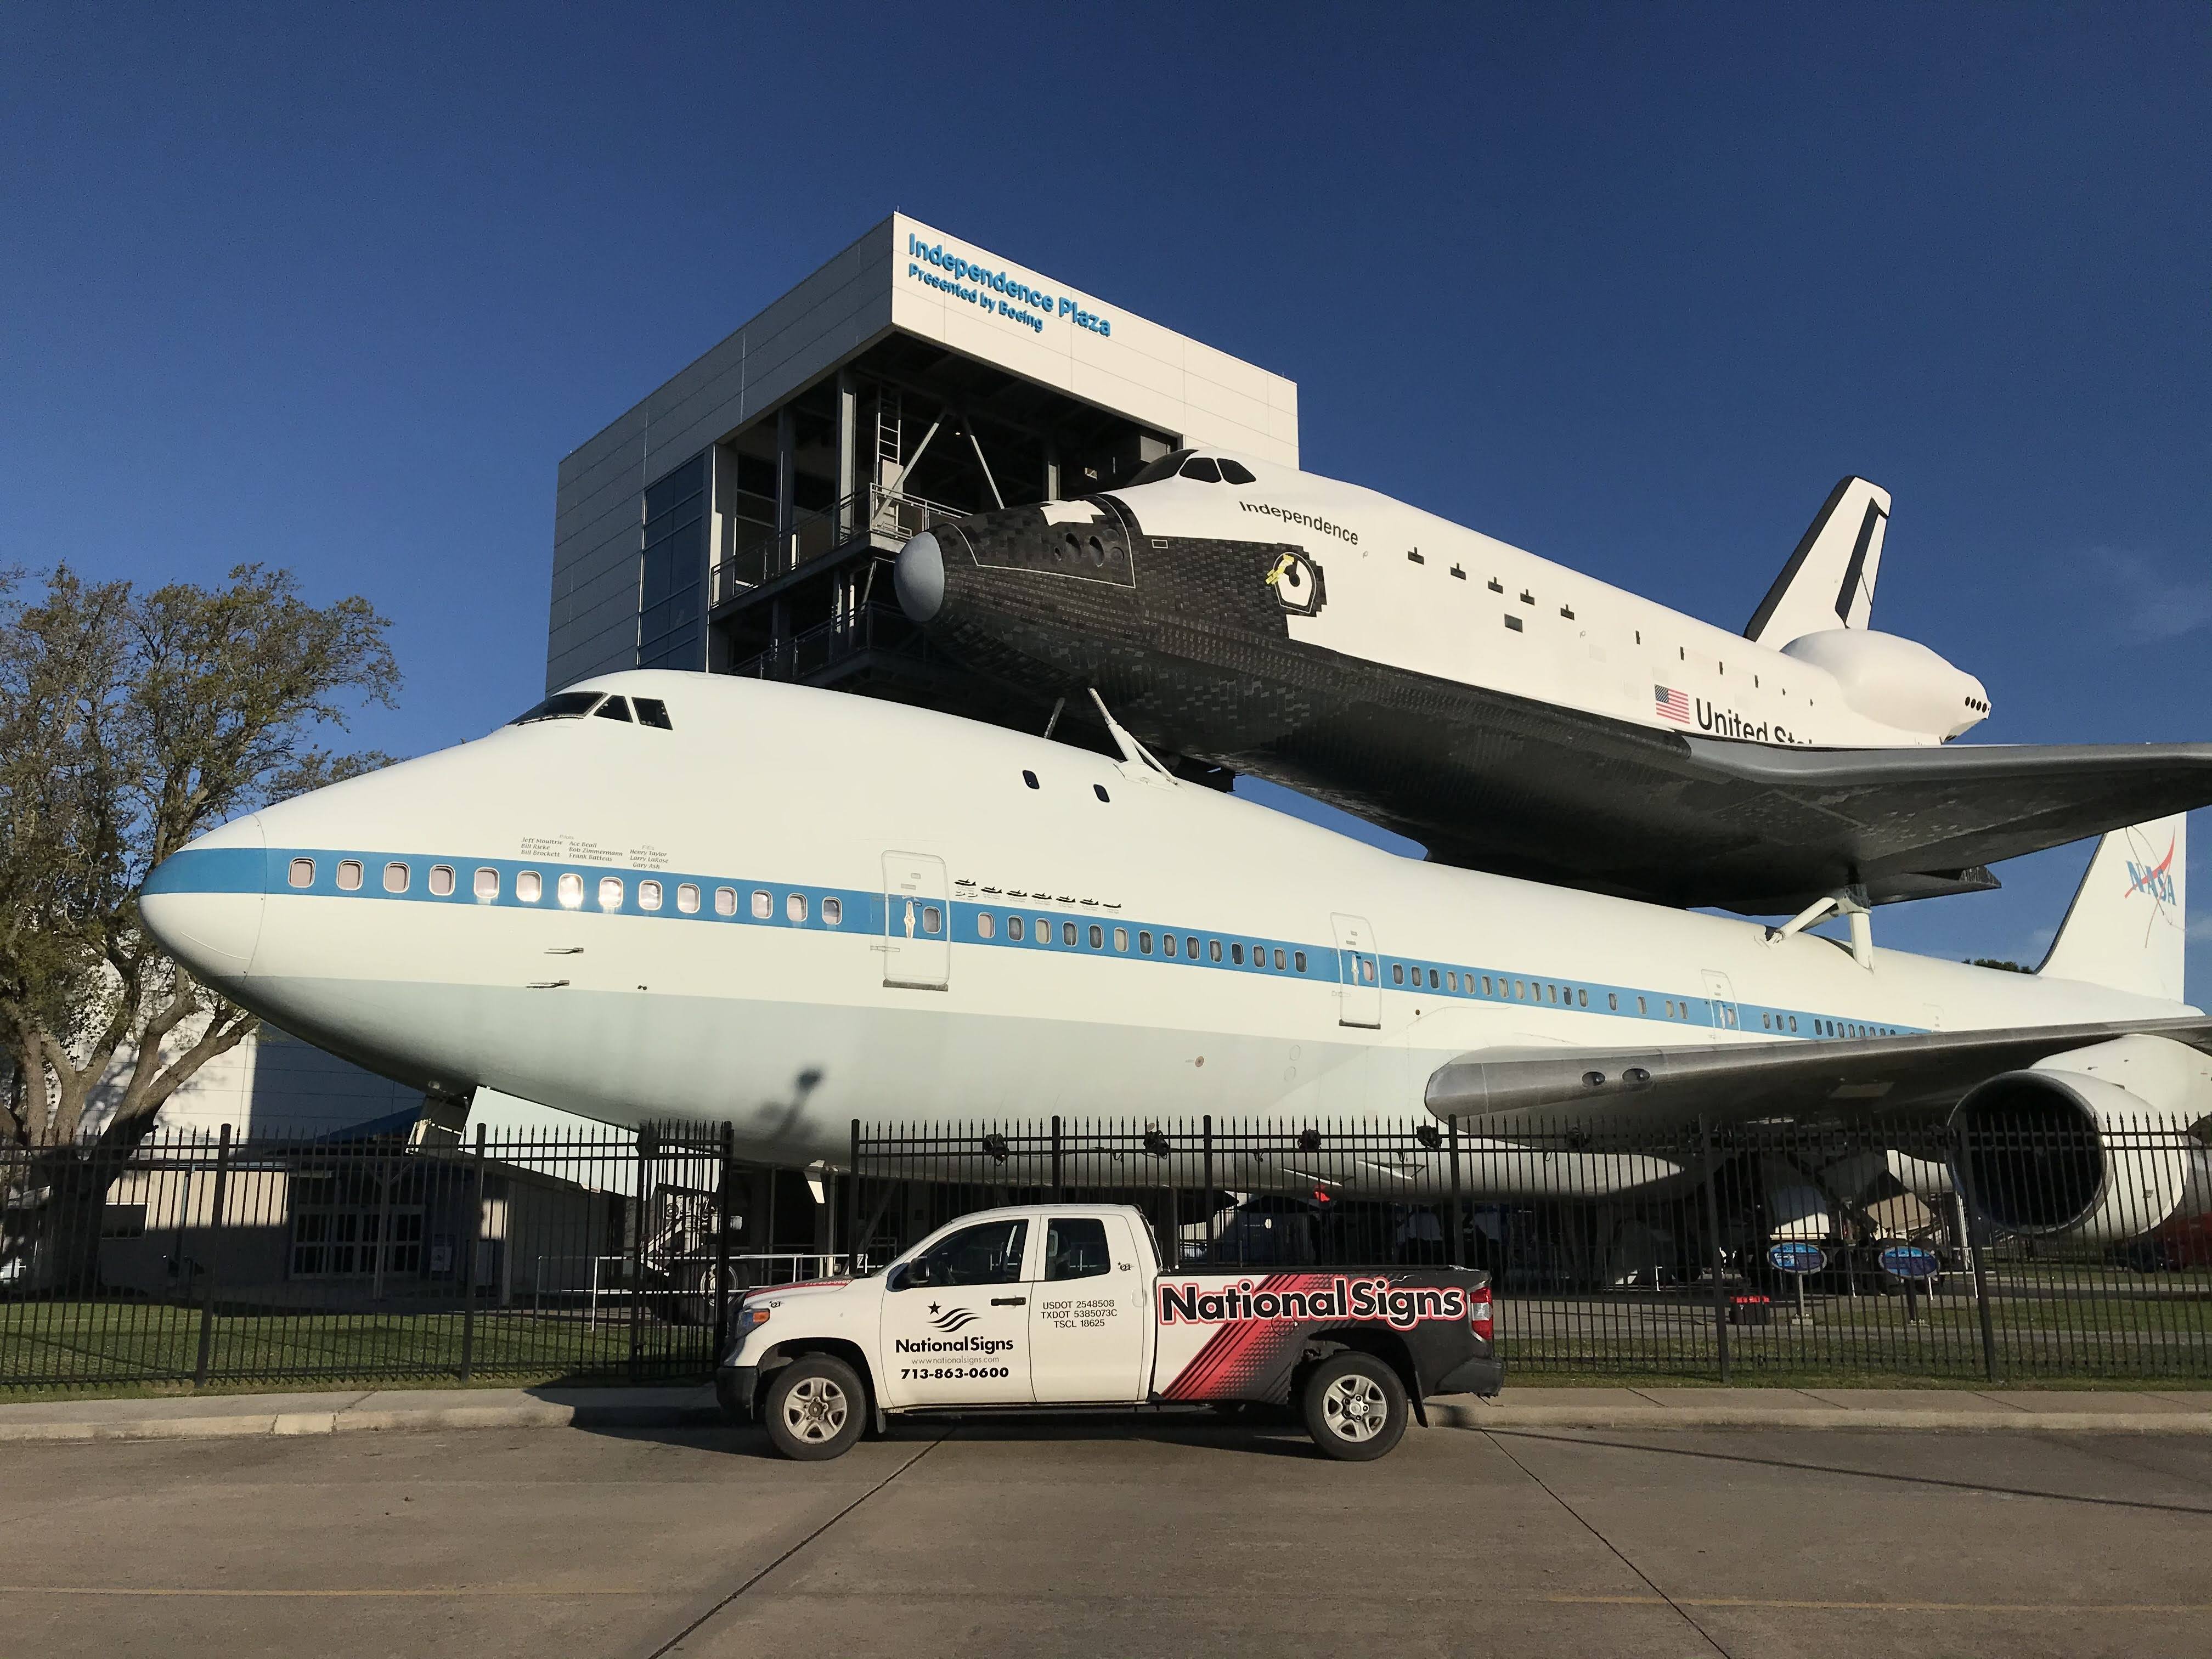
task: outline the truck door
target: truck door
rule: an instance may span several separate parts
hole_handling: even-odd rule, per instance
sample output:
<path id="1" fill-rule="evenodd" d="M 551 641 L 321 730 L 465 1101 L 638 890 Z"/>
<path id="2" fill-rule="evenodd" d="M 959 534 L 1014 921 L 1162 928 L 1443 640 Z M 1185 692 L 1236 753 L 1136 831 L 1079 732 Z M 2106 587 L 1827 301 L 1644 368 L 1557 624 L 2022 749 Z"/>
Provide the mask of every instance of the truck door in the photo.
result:
<path id="1" fill-rule="evenodd" d="M 1030 1362 L 1035 1399 L 1040 1403 L 1129 1403 L 1145 1398 L 1149 1284 L 1126 1218 L 1091 1216 L 1052 1217 L 1048 1221 L 1030 1309 Z"/>
<path id="2" fill-rule="evenodd" d="M 1340 1024 L 1348 1026 L 1379 1028 L 1381 1024 L 1381 984 L 1372 927 L 1364 919 L 1340 914 L 1333 916 L 1339 953 L 1340 981 Z"/>
<path id="3" fill-rule="evenodd" d="M 933 855 L 890 851 L 883 858 L 885 910 L 884 983 L 888 987 L 940 990 L 948 989 L 951 919 L 946 868 L 944 860 Z"/>
<path id="4" fill-rule="evenodd" d="M 1003 1218 L 956 1230 L 911 1261 L 892 1270 L 883 1297 L 880 1351 L 886 1406 L 978 1403 L 1026 1403 L 1032 1400 L 1029 1335 L 1031 1285 L 1024 1280 L 1024 1253 L 1033 1228 L 1028 1219 Z"/>

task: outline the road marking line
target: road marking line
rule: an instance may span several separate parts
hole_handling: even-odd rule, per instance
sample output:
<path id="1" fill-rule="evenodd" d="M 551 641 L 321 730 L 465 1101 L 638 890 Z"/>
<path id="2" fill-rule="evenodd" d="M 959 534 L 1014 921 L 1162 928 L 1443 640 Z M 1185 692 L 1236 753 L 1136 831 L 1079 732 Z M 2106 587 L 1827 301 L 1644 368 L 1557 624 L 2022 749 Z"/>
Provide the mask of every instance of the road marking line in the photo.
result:
<path id="1" fill-rule="evenodd" d="M 448 1597 L 550 1597 L 574 1596 L 638 1597 L 684 1593 L 678 1586 L 665 1591 L 617 1587 L 585 1587 L 581 1588 L 472 1586 L 380 1589 L 263 1589 L 198 1587 L 158 1588 L 0 1584 L 0 1595 L 49 1595 L 73 1596 L 233 1598 L 403 1598 Z"/>

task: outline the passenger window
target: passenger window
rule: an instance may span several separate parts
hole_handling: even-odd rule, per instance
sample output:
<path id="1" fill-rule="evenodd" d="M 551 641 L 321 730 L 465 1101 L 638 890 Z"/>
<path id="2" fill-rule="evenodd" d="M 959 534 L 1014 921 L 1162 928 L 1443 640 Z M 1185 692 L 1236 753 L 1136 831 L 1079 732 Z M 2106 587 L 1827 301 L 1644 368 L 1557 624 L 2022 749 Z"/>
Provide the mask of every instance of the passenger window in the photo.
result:
<path id="1" fill-rule="evenodd" d="M 1285 967 L 1285 952 L 1279 947 L 1273 951 L 1273 965 L 1276 970 L 1280 971 Z"/>
<path id="2" fill-rule="evenodd" d="M 1163 933 L 1162 938 L 1162 950 L 1164 957 L 1171 958 L 1178 956 L 1176 935 Z"/>
<path id="3" fill-rule="evenodd" d="M 664 891 L 662 884 L 656 880 L 646 879 L 640 882 L 638 889 L 638 902 L 641 910 L 656 912 L 661 908 Z"/>
<path id="4" fill-rule="evenodd" d="M 1104 1275 L 1111 1271 L 1111 1263 L 1103 1220 L 1096 1218 L 1059 1218 L 1048 1223 L 1044 1279 L 1049 1282 Z"/>
<path id="5" fill-rule="evenodd" d="M 1433 989 L 1440 988 L 1440 978 L 1438 970 L 1431 968 L 1427 970 L 1427 978 L 1429 988 Z"/>
<path id="6" fill-rule="evenodd" d="M 921 1288 L 948 1288 L 976 1285 L 1019 1283 L 1028 1222 L 1012 1218 L 986 1223 L 958 1230 L 913 1259 L 896 1273 L 889 1287 L 893 1292 Z"/>
<path id="7" fill-rule="evenodd" d="M 1196 936 L 1185 936 L 1186 956 L 1193 961 L 1198 960 L 1200 956 L 1200 946 Z"/>
<path id="8" fill-rule="evenodd" d="M 627 723 L 630 721 L 631 716 L 627 699 L 619 696 L 611 696 L 594 713 L 595 717 L 614 720 Z"/>
<path id="9" fill-rule="evenodd" d="M 1140 930 L 1138 935 L 1139 954 L 1151 955 L 1153 951 L 1153 938 L 1149 931 Z"/>
<path id="10" fill-rule="evenodd" d="M 1114 931 L 1114 947 L 1117 952 L 1126 952 L 1128 949 L 1128 933 L 1126 928 L 1117 927 Z"/>
<path id="11" fill-rule="evenodd" d="M 1018 915 L 1010 915 L 1007 919 L 1007 936 L 1010 941 L 1020 942 L 1024 937 L 1024 919 Z"/>
<path id="12" fill-rule="evenodd" d="M 1402 964 L 1394 963 L 1392 976 L 1394 985 L 1402 985 L 1404 979 L 1404 969 Z"/>
<path id="13" fill-rule="evenodd" d="M 751 895 L 750 909 L 752 916 L 757 919 L 769 919 L 773 913 L 772 897 L 765 890 L 755 890 Z"/>
<path id="14" fill-rule="evenodd" d="M 1607 997 L 1608 1010 L 1618 1012 L 1619 1001 L 1618 994 L 1608 993 Z"/>
<path id="15" fill-rule="evenodd" d="M 561 873 L 556 884 L 556 896 L 558 902 L 562 908 L 573 909 L 580 908 L 584 896 L 584 884 L 582 876 L 572 872 Z"/>
<path id="16" fill-rule="evenodd" d="M 1645 997 L 1639 994 L 1637 999 L 1637 1011 L 1639 1015 L 1648 1015 L 1648 1004 Z"/>
<path id="17" fill-rule="evenodd" d="M 665 702 L 661 700 L 640 697 L 634 700 L 638 724 L 664 730 L 672 730 L 672 726 Z"/>
<path id="18" fill-rule="evenodd" d="M 430 869 L 428 879 L 429 892 L 437 896 L 450 896 L 455 890 L 455 874 L 452 866 L 434 865 Z"/>
<path id="19" fill-rule="evenodd" d="M 1216 939 L 1208 941 L 1208 951 L 1209 959 L 1216 963 L 1221 962 L 1223 951 L 1221 940 Z"/>
<path id="20" fill-rule="evenodd" d="M 1036 919 L 1034 926 L 1034 940 L 1041 945 L 1049 945 L 1052 942 L 1052 926 L 1049 919 L 1042 916 Z"/>
<path id="21" fill-rule="evenodd" d="M 1448 970 L 1445 976 L 1447 990 L 1455 993 L 1458 991 L 1458 975 L 1455 970 Z"/>
<path id="22" fill-rule="evenodd" d="M 1194 457 L 1181 467 L 1181 476 L 1202 482 L 1214 483 L 1222 481 L 1221 470 L 1213 459 L 1206 457 Z"/>
<path id="23" fill-rule="evenodd" d="M 539 872 L 533 870 L 527 870 L 518 872 L 515 892 L 518 901 L 529 903 L 536 903 L 541 901 L 543 890 L 542 878 Z"/>
<path id="24" fill-rule="evenodd" d="M 678 884 L 677 897 L 678 911 L 685 915 L 696 914 L 701 908 L 701 890 L 696 884 L 685 883 Z"/>
<path id="25" fill-rule="evenodd" d="M 1358 959 L 1358 980 L 1362 984 L 1373 985 L 1376 983 L 1376 966 L 1372 959 L 1363 957 Z"/>
<path id="26" fill-rule="evenodd" d="M 1232 963 L 1236 965 L 1242 965 L 1244 961 L 1244 945 L 1240 942 L 1233 942 L 1231 946 L 1231 954 Z"/>
<path id="27" fill-rule="evenodd" d="M 1072 947 L 1078 944 L 1077 927 L 1072 922 L 1063 922 L 1061 928 L 1062 942 L 1064 945 Z"/>
<path id="28" fill-rule="evenodd" d="M 1223 477 L 1231 483 L 1241 485 L 1255 482 L 1255 475 L 1247 468 L 1234 459 L 1224 457 L 1219 459 L 1218 465 Z"/>
<path id="29" fill-rule="evenodd" d="M 624 884 L 621 879 L 613 878 L 603 878 L 599 881 L 598 892 L 599 904 L 603 910 L 617 910 L 623 908 L 624 898 Z"/>
<path id="30" fill-rule="evenodd" d="M 1587 1007 L 1589 1000 L 1588 992 L 1586 988 L 1578 988 L 1576 993 L 1577 1006 L 1580 1007 Z"/>
<path id="31" fill-rule="evenodd" d="M 1482 980 L 1484 994 L 1487 996 L 1495 994 L 1492 976 L 1485 975 Z"/>
<path id="32" fill-rule="evenodd" d="M 1294 953 L 1295 971 L 1302 975 L 1307 972 L 1308 966 L 1306 954 L 1302 950 Z"/>
<path id="33" fill-rule="evenodd" d="M 941 908 L 935 905 L 927 905 L 922 908 L 921 916 L 923 934 L 933 937 L 941 936 L 943 930 L 943 916 Z"/>
<path id="34" fill-rule="evenodd" d="M 386 864 L 384 870 L 383 886 L 386 892 L 398 894 L 407 892 L 410 880 L 410 868 L 405 862 L 393 861 Z"/>
<path id="35" fill-rule="evenodd" d="M 787 921 L 793 923 L 804 923 L 808 918 L 808 902 L 805 894 L 793 893 L 787 896 L 786 911 Z M 933 933 L 937 930 L 933 927 L 927 930 Z"/>
<path id="36" fill-rule="evenodd" d="M 305 888 L 312 886 L 314 879 L 314 862 L 313 859 L 300 858 L 290 860 L 289 871 L 289 884 L 295 888 Z"/>
<path id="37" fill-rule="evenodd" d="M 983 939 L 989 939 L 994 937 L 996 929 L 995 919 L 992 914 L 988 912 L 979 912 L 976 918 L 977 936 Z"/>
<path id="38" fill-rule="evenodd" d="M 478 901 L 489 902 L 498 899 L 501 888 L 501 878 L 497 869 L 486 866 L 476 869 L 473 878 L 473 895 Z"/>
<path id="39" fill-rule="evenodd" d="M 732 887 L 722 886 L 716 889 L 714 908 L 716 915 L 726 917 L 733 917 L 738 912 L 738 894 Z"/>
<path id="40" fill-rule="evenodd" d="M 1090 948 L 1096 950 L 1103 948 L 1103 938 L 1102 927 L 1093 923 L 1088 929 Z"/>

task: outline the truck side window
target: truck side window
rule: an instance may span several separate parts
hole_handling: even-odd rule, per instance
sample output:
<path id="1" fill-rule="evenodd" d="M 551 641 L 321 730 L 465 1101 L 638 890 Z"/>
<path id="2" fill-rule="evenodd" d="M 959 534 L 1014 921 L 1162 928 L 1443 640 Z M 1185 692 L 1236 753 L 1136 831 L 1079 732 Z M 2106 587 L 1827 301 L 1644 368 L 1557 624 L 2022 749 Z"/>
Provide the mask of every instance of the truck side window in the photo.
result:
<path id="1" fill-rule="evenodd" d="M 1012 1218 L 981 1224 L 957 1231 L 907 1264 L 893 1290 L 1016 1283 L 1020 1280 L 1028 1222 Z"/>
<path id="2" fill-rule="evenodd" d="M 1111 1266 L 1103 1220 L 1097 1218 L 1057 1218 L 1048 1224 L 1044 1279 L 1050 1282 L 1107 1274 Z"/>

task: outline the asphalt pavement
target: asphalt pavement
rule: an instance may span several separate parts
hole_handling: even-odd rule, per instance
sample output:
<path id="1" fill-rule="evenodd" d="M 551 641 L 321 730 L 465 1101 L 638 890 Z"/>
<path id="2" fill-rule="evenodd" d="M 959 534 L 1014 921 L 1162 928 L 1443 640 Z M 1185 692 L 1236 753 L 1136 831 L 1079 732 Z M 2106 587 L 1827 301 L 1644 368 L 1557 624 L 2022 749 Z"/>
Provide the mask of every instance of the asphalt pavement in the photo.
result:
<path id="1" fill-rule="evenodd" d="M 902 1428 L 827 1466 L 776 1461 L 755 1431 L 728 1429 L 477 1430 L 0 1445 L 0 1623 L 9 1654 L 245 1658 L 262 1655 L 657 1656 L 1215 1654 L 1911 1656 L 2179 1655 L 2212 1652 L 2212 1439 L 2203 1437 L 1755 1430 L 1414 1430 L 1395 1455 L 1370 1466 L 1324 1462 L 1293 1431 L 1181 1419 L 1076 1419 Z"/>

